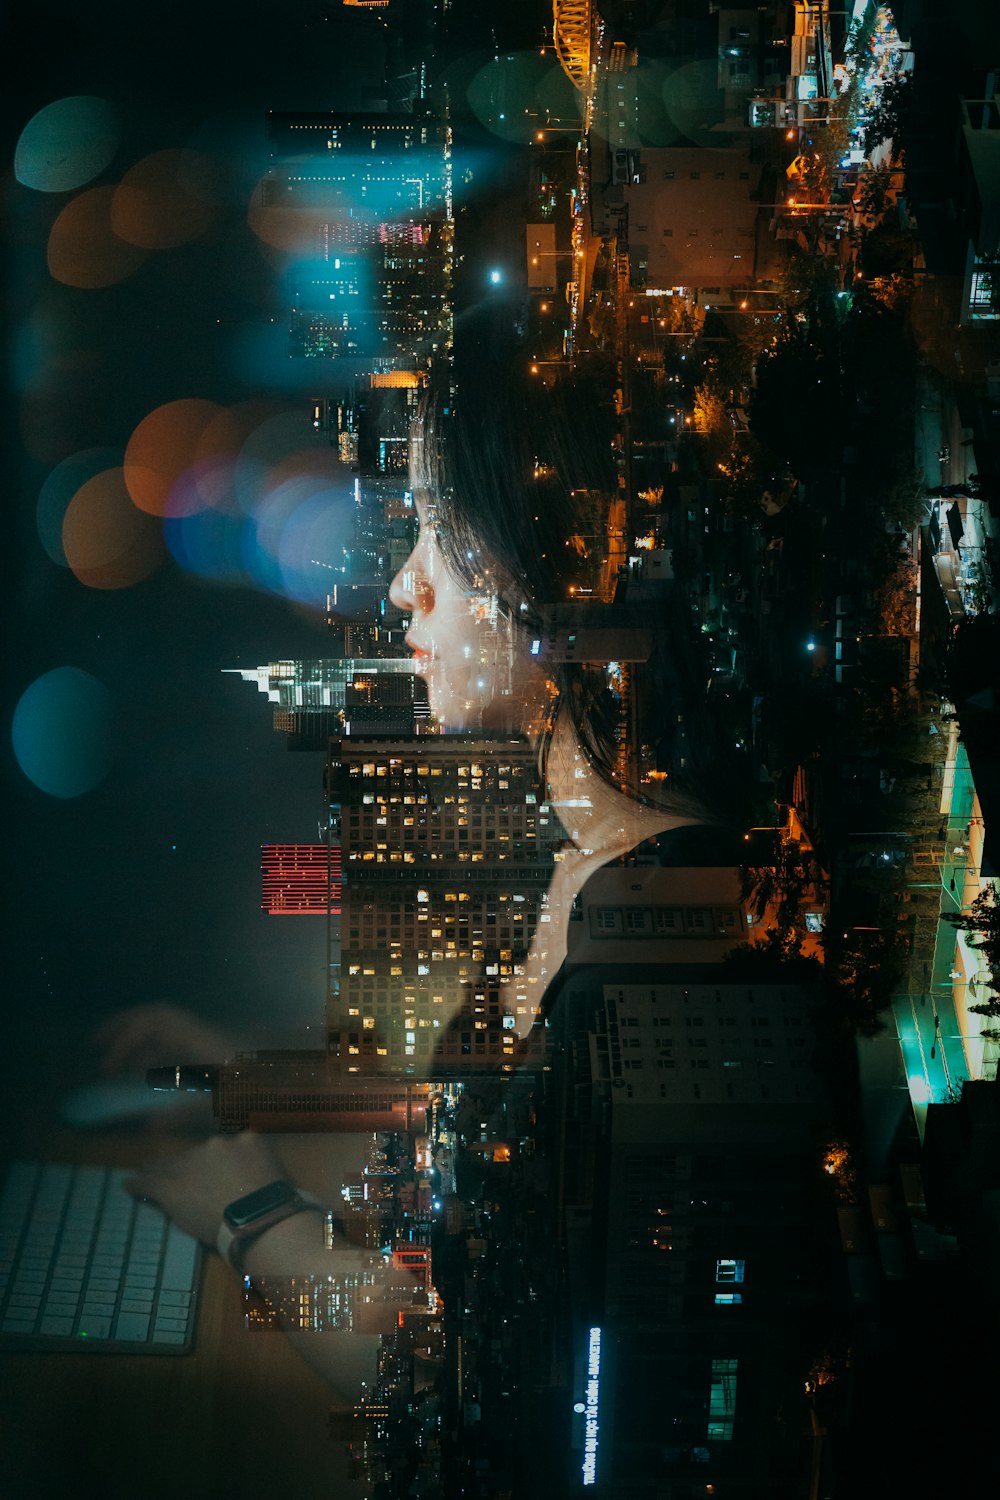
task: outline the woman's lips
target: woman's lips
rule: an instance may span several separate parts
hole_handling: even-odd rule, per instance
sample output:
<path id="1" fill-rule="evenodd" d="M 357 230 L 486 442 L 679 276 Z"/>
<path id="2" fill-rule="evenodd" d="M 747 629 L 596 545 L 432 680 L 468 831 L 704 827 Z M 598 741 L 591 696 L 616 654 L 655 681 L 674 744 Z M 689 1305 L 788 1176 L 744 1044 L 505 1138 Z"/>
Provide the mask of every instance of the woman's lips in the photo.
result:
<path id="1" fill-rule="evenodd" d="M 422 661 L 428 661 L 432 659 L 432 652 L 418 643 L 409 639 L 405 642 L 407 647 L 415 658 Z"/>

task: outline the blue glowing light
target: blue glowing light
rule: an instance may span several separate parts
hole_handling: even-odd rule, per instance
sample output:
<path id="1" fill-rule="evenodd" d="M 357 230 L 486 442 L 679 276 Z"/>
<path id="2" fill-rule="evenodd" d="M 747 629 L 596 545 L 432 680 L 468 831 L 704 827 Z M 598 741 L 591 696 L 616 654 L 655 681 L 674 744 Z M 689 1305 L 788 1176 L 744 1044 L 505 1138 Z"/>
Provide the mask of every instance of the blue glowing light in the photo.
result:
<path id="1" fill-rule="evenodd" d="M 35 786 L 52 796 L 69 799 L 93 790 L 110 770 L 114 752 L 114 703 L 108 689 L 91 674 L 72 666 L 57 667 L 36 679 L 22 694 L 13 716 L 11 733 L 14 752 L 22 772 Z"/>

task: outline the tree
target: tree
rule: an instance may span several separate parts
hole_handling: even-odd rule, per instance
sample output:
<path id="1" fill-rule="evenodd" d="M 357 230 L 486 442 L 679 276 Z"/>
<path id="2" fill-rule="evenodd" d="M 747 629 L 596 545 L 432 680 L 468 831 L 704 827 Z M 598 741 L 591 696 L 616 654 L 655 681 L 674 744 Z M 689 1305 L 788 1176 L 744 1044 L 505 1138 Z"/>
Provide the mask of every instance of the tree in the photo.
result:
<path id="1" fill-rule="evenodd" d="M 856 204 L 861 214 L 873 220 L 881 219 L 891 205 L 892 171 L 887 167 L 874 168 L 870 164 L 866 164 L 859 176 L 855 199 Z"/>
<path id="2" fill-rule="evenodd" d="M 888 275 L 872 277 L 868 283 L 868 291 L 871 297 L 889 312 L 903 316 L 907 314 L 912 300 L 914 287 L 912 278 L 899 272 L 894 272 Z"/>
<path id="3" fill-rule="evenodd" d="M 741 895 L 754 912 L 758 923 L 765 923 L 766 941 L 771 951 L 786 959 L 800 955 L 804 934 L 802 907 L 822 877 L 813 851 L 784 832 L 779 835 L 771 861 L 763 865 L 743 867 Z"/>
<path id="4" fill-rule="evenodd" d="M 784 241 L 782 257 L 776 276 L 776 289 L 786 310 L 797 309 L 836 291 L 838 286 L 837 267 L 833 257 L 819 257 L 808 254 L 793 241 Z"/>
<path id="5" fill-rule="evenodd" d="M 1000 903 L 997 899 L 996 887 L 991 885 L 982 891 L 966 912 L 944 914 L 944 919 L 957 928 L 968 933 L 970 944 L 981 951 L 991 971 L 990 986 L 999 995 L 1000 977 Z M 979 1013 L 1000 1016 L 1000 1001 L 995 1010 L 987 1008 Z M 980 1006 L 974 1006 L 970 1009 L 980 1010 Z M 988 1001 L 985 1005 L 990 1006 L 994 1002 Z"/>
<path id="6" fill-rule="evenodd" d="M 877 0 L 869 0 L 862 15 L 853 19 L 845 44 L 845 52 L 855 63 L 858 68 L 867 69 L 871 61 L 871 46 L 877 25 L 879 8 Z"/>
<path id="7" fill-rule="evenodd" d="M 912 275 L 914 248 L 914 239 L 911 233 L 886 220 L 878 224 L 864 235 L 861 258 L 864 271 L 869 278 L 892 277 L 898 275 L 908 278 Z"/>
<path id="8" fill-rule="evenodd" d="M 817 149 L 800 153 L 789 170 L 787 199 L 810 204 L 829 201 L 833 183 L 830 166 Z"/>
<path id="9" fill-rule="evenodd" d="M 916 619 L 915 609 L 916 593 L 916 582 L 912 567 L 906 559 L 899 558 L 877 591 L 876 601 L 879 614 L 880 634 L 894 636 L 910 636 L 914 634 Z"/>
<path id="10" fill-rule="evenodd" d="M 727 431 L 727 418 L 724 400 L 721 395 L 707 384 L 701 384 L 696 387 L 694 392 L 693 423 L 696 431 L 702 436 Z"/>
<path id="11" fill-rule="evenodd" d="M 865 124 L 864 137 L 864 151 L 867 156 L 871 156 L 878 146 L 888 140 L 896 141 L 904 129 L 908 119 L 910 106 L 910 74 L 898 74 L 883 85 L 880 95 Z"/>
<path id="12" fill-rule="evenodd" d="M 827 947 L 827 974 L 834 983 L 843 1016 L 859 1034 L 869 1036 L 877 1035 L 884 1027 L 880 1012 L 890 1007 L 897 992 L 906 985 L 907 959 L 903 944 L 877 932 L 851 929 Z"/>
<path id="13" fill-rule="evenodd" d="M 596 300 L 588 315 L 588 325 L 592 336 L 599 345 L 612 344 L 616 334 L 616 316 L 613 304 L 602 296 Z"/>

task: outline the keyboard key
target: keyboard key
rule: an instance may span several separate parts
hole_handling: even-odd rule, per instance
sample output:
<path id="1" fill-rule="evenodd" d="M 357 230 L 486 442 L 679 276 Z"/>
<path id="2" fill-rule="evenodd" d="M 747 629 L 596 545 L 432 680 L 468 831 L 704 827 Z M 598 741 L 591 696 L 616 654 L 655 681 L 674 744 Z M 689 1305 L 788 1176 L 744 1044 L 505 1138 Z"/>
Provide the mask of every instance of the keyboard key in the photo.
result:
<path id="1" fill-rule="evenodd" d="M 91 1276 L 88 1282 L 88 1292 L 117 1292 L 120 1284 L 119 1278 L 103 1276 Z"/>
<path id="2" fill-rule="evenodd" d="M 86 1304 L 95 1307 L 99 1306 L 114 1307 L 117 1300 L 117 1291 L 101 1292 L 103 1291 L 92 1291 L 88 1288 L 86 1295 Z"/>
<path id="3" fill-rule="evenodd" d="M 128 1233 L 110 1232 L 99 1228 L 97 1243 L 95 1247 L 95 1253 L 106 1255 L 124 1255 L 128 1244 Z"/>
<path id="4" fill-rule="evenodd" d="M 82 1339 L 91 1338 L 97 1340 L 109 1339 L 113 1320 L 109 1317 L 97 1317 L 88 1315 L 85 1313 L 80 1316 L 79 1327 L 79 1334 Z"/>
<path id="5" fill-rule="evenodd" d="M 53 1276 L 50 1285 L 50 1291 L 67 1292 L 77 1292 L 82 1288 L 84 1277 L 82 1272 L 74 1276 Z"/>
<path id="6" fill-rule="evenodd" d="M 93 1239 L 92 1229 L 82 1232 L 64 1233 L 60 1242 L 60 1259 L 63 1255 L 76 1254 L 85 1256 L 89 1253 Z"/>
<path id="7" fill-rule="evenodd" d="M 183 1318 L 175 1318 L 158 1316 L 154 1326 L 154 1337 L 161 1332 L 185 1332 L 187 1327 L 187 1320 Z"/>
<path id="8" fill-rule="evenodd" d="M 164 1289 L 160 1293 L 159 1302 L 160 1308 L 173 1307 L 187 1309 L 191 1302 L 191 1293 Z"/>
<path id="9" fill-rule="evenodd" d="M 154 1298 L 152 1293 L 127 1298 L 123 1297 L 121 1304 L 121 1311 L 128 1313 L 151 1313 Z"/>
<path id="10" fill-rule="evenodd" d="M 42 1298 L 40 1293 L 32 1296 L 14 1293 L 10 1297 L 8 1303 L 8 1310 L 20 1309 L 26 1311 L 35 1311 L 40 1307 Z"/>
<path id="11" fill-rule="evenodd" d="M 141 1233 L 144 1229 L 151 1228 L 162 1229 L 166 1222 L 163 1212 L 153 1204 L 138 1204 L 136 1211 L 136 1231 Z"/>
<path id="12" fill-rule="evenodd" d="M 161 1286 L 166 1290 L 191 1291 L 193 1287 L 197 1252 L 197 1242 L 171 1224 L 169 1231 L 161 1280 Z"/>
<path id="13" fill-rule="evenodd" d="M 68 1337 L 72 1335 L 75 1318 L 71 1316 L 48 1315 L 42 1319 L 39 1329 L 40 1335 L 47 1336 Z"/>
<path id="14" fill-rule="evenodd" d="M 27 1319 L 8 1314 L 0 1325 L 0 1331 L 10 1334 L 33 1334 L 35 1327 L 35 1318 Z"/>
<path id="15" fill-rule="evenodd" d="M 183 1345 L 186 1341 L 186 1334 L 184 1333 L 165 1330 L 161 1332 L 154 1331 L 152 1343 L 156 1344 L 167 1345 Z"/>
<path id="16" fill-rule="evenodd" d="M 117 1340 L 127 1342 L 145 1342 L 148 1336 L 150 1320 L 149 1313 L 129 1312 L 123 1312 L 118 1317 L 114 1335 Z"/>
<path id="17" fill-rule="evenodd" d="M 80 1300 L 80 1293 L 76 1291 L 50 1291 L 46 1299 L 46 1309 L 62 1306 L 75 1308 Z"/>
<path id="18" fill-rule="evenodd" d="M 125 1286 L 139 1291 L 156 1290 L 157 1276 L 140 1271 L 128 1272 L 125 1278 Z"/>

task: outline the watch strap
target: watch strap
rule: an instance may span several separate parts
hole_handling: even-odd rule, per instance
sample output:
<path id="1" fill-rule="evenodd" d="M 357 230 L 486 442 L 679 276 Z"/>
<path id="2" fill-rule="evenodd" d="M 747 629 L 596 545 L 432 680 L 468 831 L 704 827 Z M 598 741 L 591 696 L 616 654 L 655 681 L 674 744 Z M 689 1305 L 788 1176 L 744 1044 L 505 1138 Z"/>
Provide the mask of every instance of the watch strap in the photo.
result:
<path id="1" fill-rule="evenodd" d="M 324 1212 L 325 1204 L 317 1195 L 296 1188 L 293 1196 L 278 1206 L 243 1226 L 235 1228 L 223 1217 L 216 1238 L 216 1250 L 236 1271 L 242 1271 L 243 1254 L 251 1244 L 268 1230 L 287 1219 L 306 1211 Z"/>

